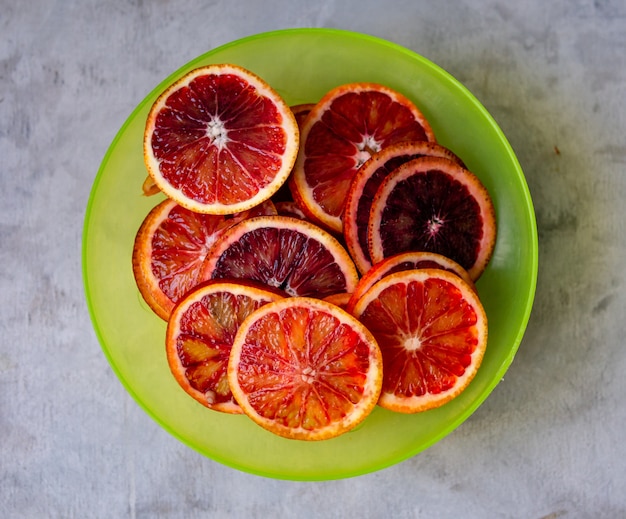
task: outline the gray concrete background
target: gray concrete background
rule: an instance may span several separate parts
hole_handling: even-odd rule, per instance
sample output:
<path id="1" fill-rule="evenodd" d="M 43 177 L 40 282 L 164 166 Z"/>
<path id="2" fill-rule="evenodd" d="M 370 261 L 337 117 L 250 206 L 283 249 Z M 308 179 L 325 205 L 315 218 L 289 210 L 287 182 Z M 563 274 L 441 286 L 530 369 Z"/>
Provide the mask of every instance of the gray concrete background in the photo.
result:
<path id="1" fill-rule="evenodd" d="M 626 3 L 622 0 L 421 1 L 255 1 L 127 0 L 96 1 L 0 0 L 0 294 L 0 518 L 290 517 L 503 518 L 626 518 L 626 381 L 624 265 L 626 258 Z M 97 169 L 113 137 L 137 103 L 172 71 L 211 48 L 250 34 L 287 27 L 334 27 L 369 33 L 399 43 L 431 59 L 462 81 L 494 115 L 517 153 L 535 201 L 540 241 L 540 270 L 535 307 L 524 340 L 506 378 L 469 420 L 438 444 L 410 460 L 377 473 L 341 481 L 314 483 L 276 481 L 238 472 L 203 457 L 183 445 L 154 423 L 127 395 L 109 367 L 92 330 L 83 295 L 80 260 L 84 210 Z"/>

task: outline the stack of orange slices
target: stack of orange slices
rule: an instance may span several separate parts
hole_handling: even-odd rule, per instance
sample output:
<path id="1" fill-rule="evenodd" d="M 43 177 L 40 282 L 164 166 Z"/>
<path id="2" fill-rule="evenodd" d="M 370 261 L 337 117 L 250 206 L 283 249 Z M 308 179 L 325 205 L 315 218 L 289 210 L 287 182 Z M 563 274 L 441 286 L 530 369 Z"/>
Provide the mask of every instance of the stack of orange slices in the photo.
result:
<path id="1" fill-rule="evenodd" d="M 475 284 L 492 257 L 496 235 L 495 210 L 487 190 L 457 155 L 437 142 L 429 122 L 407 95 L 373 82 L 338 85 L 316 102 L 290 107 L 265 80 L 238 65 L 218 64 L 193 69 L 167 88 L 157 99 L 148 115 L 144 137 L 144 155 L 148 176 L 142 187 L 145 195 L 165 195 L 139 226 L 131 259 L 138 290 L 155 314 L 167 322 L 165 348 L 170 370 L 184 391 L 208 409 L 247 416 L 264 429 L 289 439 L 326 440 L 355 429 L 377 405 L 401 413 L 417 413 L 441 406 L 462 392 L 477 373 L 487 346 L 487 319 Z"/>

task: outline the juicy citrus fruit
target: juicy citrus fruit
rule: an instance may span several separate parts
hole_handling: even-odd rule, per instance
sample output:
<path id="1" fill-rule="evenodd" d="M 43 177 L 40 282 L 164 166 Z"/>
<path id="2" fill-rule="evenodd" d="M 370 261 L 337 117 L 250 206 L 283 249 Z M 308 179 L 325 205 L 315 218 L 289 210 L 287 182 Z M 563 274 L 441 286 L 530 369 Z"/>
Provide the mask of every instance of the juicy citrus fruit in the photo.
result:
<path id="1" fill-rule="evenodd" d="M 350 313 L 352 313 L 356 304 L 363 294 L 377 282 L 389 274 L 406 270 L 432 268 L 446 270 L 455 274 L 465 281 L 470 286 L 475 288 L 473 282 L 468 273 L 464 268 L 454 261 L 437 253 L 409 251 L 411 252 L 400 253 L 385 259 L 373 266 L 366 274 L 362 276 L 353 292 L 345 305 L 345 309 Z"/>
<path id="2" fill-rule="evenodd" d="M 358 273 L 348 253 L 338 241 L 328 233 L 309 222 L 286 216 L 260 216 L 242 221 L 225 232 L 207 257 L 203 269 L 203 279 L 248 279 L 281 289 L 293 296 L 308 296 L 322 298 L 332 294 L 352 291 L 358 281 Z"/>
<path id="3" fill-rule="evenodd" d="M 255 310 L 265 304 L 283 298 L 277 292 L 249 284 L 220 281 L 200 285 L 187 294 L 175 307 L 169 320 L 166 335 L 166 353 L 170 370 L 182 388 L 192 397 L 206 407 L 228 413 L 242 413 L 232 396 L 227 377 L 227 366 L 232 344 L 238 329 L 245 318 Z"/>
<path id="4" fill-rule="evenodd" d="M 276 214 L 276 210 L 270 201 L 263 202 L 251 210 L 238 213 L 234 215 L 208 215 L 193 212 L 179 205 L 172 200 L 166 199 L 154 207 L 145 218 L 136 235 L 132 258 L 133 271 L 138 288 L 145 301 L 158 316 L 167 321 L 174 304 L 201 280 L 201 267 L 209 250 L 220 235 L 228 228 L 246 218 L 266 214 Z"/>
<path id="5" fill-rule="evenodd" d="M 372 154 L 394 143 L 411 140 L 434 141 L 435 137 L 428 122 L 416 106 L 408 99 L 399 93 L 385 86 L 371 83 L 353 83 L 337 87 L 329 91 L 315 106 L 304 121 L 301 136 L 301 145 L 295 167 L 289 183 L 293 196 L 310 219 L 339 234 L 342 230 L 341 215 L 350 183 L 358 168 L 370 158 Z"/>
<path id="6" fill-rule="evenodd" d="M 392 171 L 401 165 L 413 159 L 425 156 L 435 156 L 448 158 L 463 166 L 462 160 L 450 150 L 434 142 L 420 141 L 409 141 L 391 145 L 374 154 L 368 161 L 361 166 L 352 179 L 346 198 L 342 219 L 343 223 L 343 233 L 346 245 L 359 271 L 364 274 L 371 268 L 372 264 L 368 248 L 368 224 L 372 202 L 378 188 L 384 179 Z"/>
<path id="7" fill-rule="evenodd" d="M 335 437 L 352 429 L 365 419 L 375 406 L 380 393 L 382 378 L 381 353 L 373 336 L 359 321 L 336 306 L 313 298 L 291 297 L 265 305 L 252 313 L 241 325 L 233 343 L 228 366 L 228 379 L 233 395 L 245 413 L 255 422 L 271 432 L 288 438 L 306 440 L 320 440 Z"/>
<path id="8" fill-rule="evenodd" d="M 473 378 L 481 363 L 487 344 L 487 318 L 480 301 L 472 288 L 455 274 L 439 269 L 417 269 L 390 274 L 375 284 L 359 299 L 353 313 L 372 333 L 377 340 L 383 354 L 383 387 L 378 405 L 397 412 L 412 413 L 423 411 L 442 405 L 461 393 Z"/>
<path id="9" fill-rule="evenodd" d="M 230 214 L 248 209 L 272 196 L 286 180 L 294 164 L 299 144 L 299 130 L 293 113 L 279 95 L 264 80 L 237 65 L 217 64 L 194 69 L 166 89 L 154 103 L 148 117 L 144 137 L 144 157 L 148 171 L 158 188 L 181 205 L 197 212 L 213 214 Z"/>
<path id="10" fill-rule="evenodd" d="M 474 282 L 482 274 L 490 259 L 495 245 L 496 227 L 494 206 L 486 189 L 474 174 L 450 160 L 437 157 L 422 157 L 403 164 L 388 175 L 378 189 L 372 203 L 368 227 L 368 241 L 371 260 L 376 263 L 392 255 L 410 250 L 436 252 L 454 260 L 467 270 Z"/>

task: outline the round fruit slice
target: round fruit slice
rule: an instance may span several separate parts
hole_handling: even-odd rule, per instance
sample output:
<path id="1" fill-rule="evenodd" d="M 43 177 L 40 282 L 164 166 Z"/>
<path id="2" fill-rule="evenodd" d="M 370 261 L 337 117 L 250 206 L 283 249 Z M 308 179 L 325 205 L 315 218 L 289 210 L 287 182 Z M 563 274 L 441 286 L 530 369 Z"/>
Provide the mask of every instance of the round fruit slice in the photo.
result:
<path id="1" fill-rule="evenodd" d="M 303 124 L 300 150 L 289 185 L 294 198 L 300 205 L 311 221 L 318 222 L 334 232 L 341 233 L 342 229 L 341 215 L 351 180 L 356 172 L 373 154 L 394 143 L 406 141 L 435 141 L 434 133 L 424 116 L 411 101 L 399 93 L 385 86 L 369 83 L 353 83 L 337 87 L 328 92 L 313 108 Z"/>
<path id="2" fill-rule="evenodd" d="M 207 257 L 203 270 L 203 279 L 248 279 L 281 289 L 293 296 L 309 296 L 321 299 L 332 294 L 353 291 L 358 281 L 358 273 L 348 253 L 336 239 L 320 228 L 308 222 L 287 216 L 261 216 L 243 221 L 225 232 Z"/>
<path id="3" fill-rule="evenodd" d="M 426 252 L 415 252 L 411 251 L 394 255 L 374 265 L 359 281 L 355 290 L 351 295 L 345 306 L 346 311 L 353 313 L 354 307 L 363 294 L 377 282 L 388 275 L 397 272 L 414 269 L 442 269 L 454 273 L 475 289 L 474 284 L 467 271 L 456 262 L 446 257 L 436 253 Z"/>
<path id="4" fill-rule="evenodd" d="M 144 137 L 144 158 L 149 173 L 160 190 L 183 206 L 197 212 L 212 214 L 230 214 L 249 209 L 272 196 L 286 180 L 294 164 L 299 144 L 299 132 L 295 118 L 289 107 L 267 83 L 253 73 L 235 65 L 217 64 L 194 69 L 173 84 L 162 93 L 152 107 L 148 117 Z"/>
<path id="5" fill-rule="evenodd" d="M 377 340 L 383 354 L 383 386 L 379 402 L 380 406 L 397 412 L 410 413 L 420 412 L 443 405 L 463 391 L 475 375 L 481 363 L 487 344 L 487 318 L 480 301 L 472 288 L 455 274 L 439 269 L 421 269 L 404 271 L 388 275 L 371 287 L 356 304 L 354 314 L 372 333 Z"/>
<path id="6" fill-rule="evenodd" d="M 207 253 L 217 239 L 226 229 L 251 216 L 277 214 L 272 202 L 267 201 L 250 210 L 232 215 L 211 215 L 199 214 L 182 207 L 172 200 L 166 199 L 153 208 L 145 218 L 136 235 L 132 258 L 133 273 L 140 293 L 146 302 L 156 314 L 164 320 L 168 319 L 174 305 L 185 293 L 202 281 L 201 268 Z"/>
<path id="7" fill-rule="evenodd" d="M 425 156 L 443 157 L 454 161 L 464 167 L 462 160 L 448 149 L 434 142 L 413 141 L 411 142 L 402 142 L 389 146 L 374 154 L 357 172 L 351 182 L 347 195 L 342 219 L 343 223 L 343 233 L 346 245 L 359 271 L 364 274 L 371 268 L 372 264 L 368 248 L 368 224 L 372 202 L 378 188 L 389 173 L 401 165 L 413 159 Z"/>
<path id="8" fill-rule="evenodd" d="M 176 305 L 169 320 L 166 335 L 166 354 L 171 371 L 181 387 L 196 400 L 208 408 L 229 413 L 241 413 L 241 409 L 233 398 L 228 382 L 227 367 L 233 341 L 239 327 L 245 318 L 264 304 L 281 299 L 283 296 L 274 291 L 250 284 L 221 281 L 206 283 L 195 288 Z"/>
<path id="9" fill-rule="evenodd" d="M 496 230 L 495 211 L 489 194 L 478 178 L 471 172 L 448 159 L 436 157 L 422 157 L 405 163 L 388 175 L 377 191 L 372 204 L 368 227 L 369 254 L 373 263 L 381 262 L 384 258 L 406 251 L 426 251 L 439 253 L 455 261 L 467 270 L 473 281 L 477 280 L 487 266 L 495 246 Z"/>
<path id="10" fill-rule="evenodd" d="M 245 413 L 255 422 L 269 431 L 287 438 L 305 440 L 320 440 L 335 437 L 352 429 L 364 420 L 376 405 L 380 392 L 382 380 L 381 353 L 373 336 L 358 320 L 336 306 L 313 298 L 293 297 L 270 303 L 253 312 L 241 325 L 233 343 L 228 368 L 228 379 L 233 395 Z"/>

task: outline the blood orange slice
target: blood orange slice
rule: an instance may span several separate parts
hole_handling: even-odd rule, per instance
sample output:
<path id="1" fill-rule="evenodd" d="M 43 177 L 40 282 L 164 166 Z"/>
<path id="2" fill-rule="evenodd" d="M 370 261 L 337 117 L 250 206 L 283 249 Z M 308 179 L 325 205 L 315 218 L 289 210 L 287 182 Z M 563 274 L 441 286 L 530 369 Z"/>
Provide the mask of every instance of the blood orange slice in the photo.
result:
<path id="1" fill-rule="evenodd" d="M 274 291 L 250 284 L 219 281 L 200 285 L 187 294 L 176 306 L 171 314 L 166 333 L 166 351 L 168 363 L 172 373 L 182 388 L 192 397 L 206 407 L 219 411 L 230 413 L 242 413 L 232 396 L 227 377 L 227 367 L 231 349 L 237 330 L 245 318 L 255 310 L 265 304 L 284 297 Z"/>
<path id="2" fill-rule="evenodd" d="M 357 172 L 352 180 L 347 195 L 343 215 L 343 233 L 346 245 L 359 271 L 364 274 L 371 268 L 372 264 L 368 248 L 368 224 L 372 202 L 378 188 L 389 173 L 401 165 L 413 159 L 425 156 L 445 157 L 464 167 L 462 160 L 450 150 L 434 142 L 415 141 L 413 142 L 402 142 L 389 146 L 374 154 Z"/>
<path id="3" fill-rule="evenodd" d="M 181 205 L 197 212 L 213 214 L 230 214 L 249 209 L 272 196 L 286 180 L 294 164 L 299 144 L 299 132 L 295 118 L 289 107 L 265 81 L 249 71 L 235 65 L 219 64 L 194 69 L 166 89 L 154 103 L 148 117 L 144 137 L 144 157 L 148 171 L 158 188 Z"/>
<path id="4" fill-rule="evenodd" d="M 303 124 L 300 150 L 289 184 L 293 196 L 310 219 L 337 233 L 342 231 L 341 215 L 350 183 L 358 168 L 370 158 L 372 154 L 394 143 L 413 140 L 434 141 L 435 137 L 427 120 L 415 105 L 403 95 L 385 86 L 369 83 L 353 83 L 337 87 L 328 92 L 313 108 Z"/>
<path id="5" fill-rule="evenodd" d="M 261 216 L 243 221 L 225 232 L 207 257 L 203 270 L 203 279 L 248 279 L 281 289 L 293 296 L 309 296 L 321 299 L 332 294 L 352 291 L 358 281 L 358 273 L 348 253 L 336 239 L 320 228 L 306 221 L 284 216 Z"/>
<path id="6" fill-rule="evenodd" d="M 352 429 L 364 420 L 376 405 L 381 390 L 382 374 L 381 353 L 373 336 L 358 320 L 336 306 L 313 298 L 293 297 L 270 303 L 253 312 L 241 325 L 233 343 L 228 366 L 228 379 L 233 395 L 245 413 L 259 425 L 274 433 L 288 438 L 304 440 L 320 440 L 335 437 Z"/>
<path id="7" fill-rule="evenodd" d="M 372 333 L 377 340 L 383 354 L 383 384 L 379 405 L 397 412 L 414 413 L 440 406 L 460 394 L 474 377 L 481 363 L 487 344 L 487 318 L 481 303 L 472 287 L 455 274 L 439 269 L 418 269 L 390 274 L 372 286 L 359 300 L 354 309 L 354 314 Z"/>
<path id="8" fill-rule="evenodd" d="M 405 163 L 388 175 L 379 188 L 372 203 L 368 228 L 369 251 L 372 262 L 376 263 L 392 255 L 407 251 L 427 251 L 439 253 L 455 261 L 468 271 L 473 281 L 477 280 L 487 266 L 495 246 L 496 226 L 494 206 L 486 189 L 474 174 L 450 160 L 437 157 L 422 157 Z"/>
<path id="9" fill-rule="evenodd" d="M 454 261 L 446 257 L 436 253 L 426 252 L 411 252 L 400 253 L 385 259 L 375 265 L 364 275 L 360 279 L 354 291 L 345 305 L 345 309 L 350 313 L 352 313 L 356 304 L 363 294 L 377 282 L 388 275 L 397 272 L 414 269 L 443 269 L 455 274 L 465 281 L 470 286 L 474 288 L 474 284 L 469 274 L 464 268 Z"/>
<path id="10" fill-rule="evenodd" d="M 201 268 L 208 251 L 223 232 L 233 225 L 251 216 L 276 214 L 275 206 L 268 200 L 249 210 L 232 215 L 209 215 L 196 213 L 181 206 L 172 200 L 166 199 L 154 207 L 145 218 L 136 235 L 132 258 L 133 273 L 139 290 L 143 298 L 156 314 L 164 320 L 168 319 L 174 305 L 183 295 L 201 281 Z"/>

